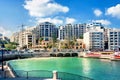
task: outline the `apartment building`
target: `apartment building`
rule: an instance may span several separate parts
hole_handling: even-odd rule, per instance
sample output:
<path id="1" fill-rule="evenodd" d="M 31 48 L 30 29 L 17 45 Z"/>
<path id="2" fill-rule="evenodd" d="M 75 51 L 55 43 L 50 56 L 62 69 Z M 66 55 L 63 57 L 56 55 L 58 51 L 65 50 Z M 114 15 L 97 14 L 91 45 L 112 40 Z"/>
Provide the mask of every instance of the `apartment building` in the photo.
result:
<path id="1" fill-rule="evenodd" d="M 120 29 L 109 29 L 108 32 L 108 49 L 111 50 L 120 50 Z"/>
<path id="2" fill-rule="evenodd" d="M 19 43 L 19 34 L 20 33 L 16 32 L 15 33 L 14 32 L 10 38 L 10 42 L 14 42 Z"/>
<path id="3" fill-rule="evenodd" d="M 104 36 L 103 32 L 97 31 L 90 31 L 85 33 L 84 34 L 84 39 L 83 39 L 87 50 L 104 50 Z"/>
<path id="4" fill-rule="evenodd" d="M 68 24 L 64 26 L 60 26 L 59 29 L 59 34 L 58 39 L 61 40 L 68 39 L 70 40 L 79 39 L 81 35 L 82 37 L 83 35 L 86 31 L 86 24 L 79 24 L 71 25 L 73 24 Z"/>
<path id="5" fill-rule="evenodd" d="M 100 24 L 102 23 L 90 23 L 92 24 L 88 24 L 86 29 L 86 33 L 84 33 L 84 39 L 83 40 L 85 44 L 87 50 L 104 50 L 104 43 L 105 45 L 104 40 L 104 27 Z"/>
<path id="6" fill-rule="evenodd" d="M 25 47 L 29 48 L 31 45 L 32 47 L 32 45 L 34 41 L 34 34 L 31 32 L 33 31 L 35 27 L 29 27 L 31 28 L 27 28 L 19 32 L 13 33 L 13 34 L 10 39 L 11 42 L 15 42 L 19 44 L 19 47 Z"/>
<path id="7" fill-rule="evenodd" d="M 58 46 L 59 50 L 64 49 L 68 49 L 70 46 L 71 49 L 78 50 L 84 50 L 85 49 L 85 45 L 83 41 L 83 39 L 77 39 L 71 43 L 71 40 L 69 43 L 68 40 L 61 40 L 59 43 L 59 48 Z"/>
<path id="8" fill-rule="evenodd" d="M 53 24 L 49 22 L 42 22 L 44 23 L 40 23 L 40 24 L 36 26 L 35 31 L 36 36 L 37 38 L 41 38 L 41 37 L 46 41 L 50 40 L 53 36 L 59 37 L 58 36 L 58 28 Z"/>
<path id="9" fill-rule="evenodd" d="M 34 42 L 34 35 L 32 31 L 36 28 L 34 27 L 31 27 L 27 28 L 19 33 L 20 37 L 19 35 L 19 42 L 21 47 L 26 46 L 27 48 L 32 47 L 32 46 Z"/>

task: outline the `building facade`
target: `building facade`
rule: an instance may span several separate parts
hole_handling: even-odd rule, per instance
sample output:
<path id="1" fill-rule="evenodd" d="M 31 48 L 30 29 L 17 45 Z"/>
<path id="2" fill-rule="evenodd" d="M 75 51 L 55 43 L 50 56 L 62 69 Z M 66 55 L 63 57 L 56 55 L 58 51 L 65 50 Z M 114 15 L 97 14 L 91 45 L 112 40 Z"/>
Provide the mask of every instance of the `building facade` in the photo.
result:
<path id="1" fill-rule="evenodd" d="M 72 42 L 71 40 L 70 43 L 66 40 L 61 40 L 59 43 L 59 48 L 58 46 L 59 50 L 65 49 L 69 49 L 68 48 L 70 49 L 79 50 L 83 51 L 85 49 L 85 45 L 83 41 L 83 39 L 76 39 L 76 40 Z M 69 47 L 70 45 L 70 48 Z"/>
<path id="2" fill-rule="evenodd" d="M 64 26 L 60 26 L 59 29 L 59 35 L 58 39 L 61 40 L 66 40 L 64 39 L 70 40 L 79 39 L 81 35 L 82 37 L 83 35 L 86 31 L 86 24 L 79 24 L 71 25 L 73 24 L 68 24 Z"/>
<path id="3" fill-rule="evenodd" d="M 57 27 L 53 24 L 49 22 L 43 22 L 45 23 L 41 23 L 38 25 L 37 26 L 35 29 L 35 33 L 37 38 L 41 38 L 41 37 L 46 41 L 50 40 L 53 36 L 58 37 L 58 31 Z"/>
<path id="4" fill-rule="evenodd" d="M 120 48 L 120 29 L 109 29 L 108 32 L 108 49 L 111 50 L 119 50 Z"/>
<path id="5" fill-rule="evenodd" d="M 15 34 L 14 32 L 10 38 L 10 42 L 14 42 L 19 43 L 19 33 L 17 31 Z"/>
<path id="6" fill-rule="evenodd" d="M 84 35 L 84 39 L 83 39 L 87 50 L 104 50 L 104 36 L 103 32 L 97 31 L 89 31 L 91 32 L 86 32 Z"/>
<path id="7" fill-rule="evenodd" d="M 23 47 L 30 48 L 28 47 L 32 46 L 34 40 L 34 36 L 32 35 L 35 35 L 31 32 L 33 31 L 35 27 L 29 27 L 31 28 L 27 28 L 19 32 L 14 33 L 11 37 L 10 41 L 13 42 L 15 42 L 19 44 L 19 47 Z"/>

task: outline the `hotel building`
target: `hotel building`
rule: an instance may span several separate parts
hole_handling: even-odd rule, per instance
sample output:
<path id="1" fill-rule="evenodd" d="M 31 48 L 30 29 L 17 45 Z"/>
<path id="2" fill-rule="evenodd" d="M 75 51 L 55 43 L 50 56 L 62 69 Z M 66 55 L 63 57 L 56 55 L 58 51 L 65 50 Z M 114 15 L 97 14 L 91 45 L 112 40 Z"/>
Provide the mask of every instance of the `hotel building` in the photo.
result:
<path id="1" fill-rule="evenodd" d="M 27 48 L 32 47 L 34 40 L 34 35 L 32 31 L 36 28 L 34 27 L 30 27 L 28 28 L 27 28 L 19 33 L 19 41 L 20 47 L 26 46 Z"/>
<path id="2" fill-rule="evenodd" d="M 36 36 L 38 39 L 42 37 L 45 41 L 48 41 L 49 40 L 54 36 L 58 37 L 58 30 L 55 25 L 49 22 L 42 22 L 44 23 L 40 23 L 40 24 L 36 26 L 35 31 Z"/>
<path id="3" fill-rule="evenodd" d="M 19 32 L 14 33 L 11 37 L 10 41 L 13 42 L 15 42 L 19 44 L 19 47 L 24 47 L 25 45 L 28 49 L 31 45 L 32 46 L 34 40 L 34 36 L 32 35 L 35 35 L 31 32 L 33 31 L 35 27 L 29 27 L 31 28 L 27 28 Z"/>
<path id="4" fill-rule="evenodd" d="M 104 50 L 104 30 L 103 26 L 99 23 L 93 23 L 92 25 L 91 23 L 89 27 L 88 25 L 86 31 L 88 32 L 84 33 L 84 39 L 83 40 L 85 44 L 87 50 Z"/>
<path id="5" fill-rule="evenodd" d="M 68 39 L 70 40 L 79 39 L 81 35 L 82 37 L 83 35 L 86 31 L 86 24 L 79 24 L 71 25 L 73 24 L 68 24 L 64 26 L 60 26 L 59 29 L 59 34 L 58 39 L 61 40 Z"/>
<path id="6" fill-rule="evenodd" d="M 95 49 L 98 50 L 96 49 L 100 50 L 104 50 L 104 36 L 103 32 L 97 31 L 89 31 L 91 32 L 86 32 L 84 35 L 84 42 L 87 50 L 93 50 Z"/>
<path id="7" fill-rule="evenodd" d="M 48 44 L 51 44 L 53 37 L 59 38 L 58 37 L 58 28 L 53 24 L 49 22 L 45 22 L 41 23 L 38 25 L 36 27 L 33 31 L 34 36 L 32 37 L 34 37 L 33 46 L 35 48 L 44 48 L 48 46 Z M 40 42 L 40 38 L 43 38 L 42 42 L 41 40 Z"/>
<path id="8" fill-rule="evenodd" d="M 108 49 L 111 50 L 119 50 L 120 48 L 120 29 L 109 29 L 108 32 Z"/>

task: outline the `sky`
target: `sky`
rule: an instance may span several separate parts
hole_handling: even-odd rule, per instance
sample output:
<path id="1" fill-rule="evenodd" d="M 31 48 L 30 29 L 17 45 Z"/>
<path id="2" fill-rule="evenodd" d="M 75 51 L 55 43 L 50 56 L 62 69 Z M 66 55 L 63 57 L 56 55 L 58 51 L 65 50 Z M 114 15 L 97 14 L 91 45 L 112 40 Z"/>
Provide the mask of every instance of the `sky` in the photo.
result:
<path id="1" fill-rule="evenodd" d="M 35 26 L 42 22 L 48 21 L 53 23 L 58 26 L 60 25 L 64 25 L 69 23 L 73 24 L 84 23 L 97 22 L 101 22 L 104 26 L 112 28 L 120 28 L 120 0 L 0 0 L 0 33 L 1 33 L 6 36 L 9 37 L 15 32 L 20 31 L 21 27 L 22 23 L 23 24 L 28 27 Z"/>

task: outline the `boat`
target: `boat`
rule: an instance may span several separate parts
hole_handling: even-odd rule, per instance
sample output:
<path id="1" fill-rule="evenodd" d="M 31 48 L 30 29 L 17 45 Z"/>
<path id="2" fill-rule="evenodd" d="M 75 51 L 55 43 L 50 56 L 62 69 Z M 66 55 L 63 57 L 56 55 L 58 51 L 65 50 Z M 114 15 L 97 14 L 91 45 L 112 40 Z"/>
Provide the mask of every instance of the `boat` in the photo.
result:
<path id="1" fill-rule="evenodd" d="M 87 55 L 86 53 L 86 57 L 98 58 L 100 58 L 101 55 L 96 53 L 88 53 Z"/>

